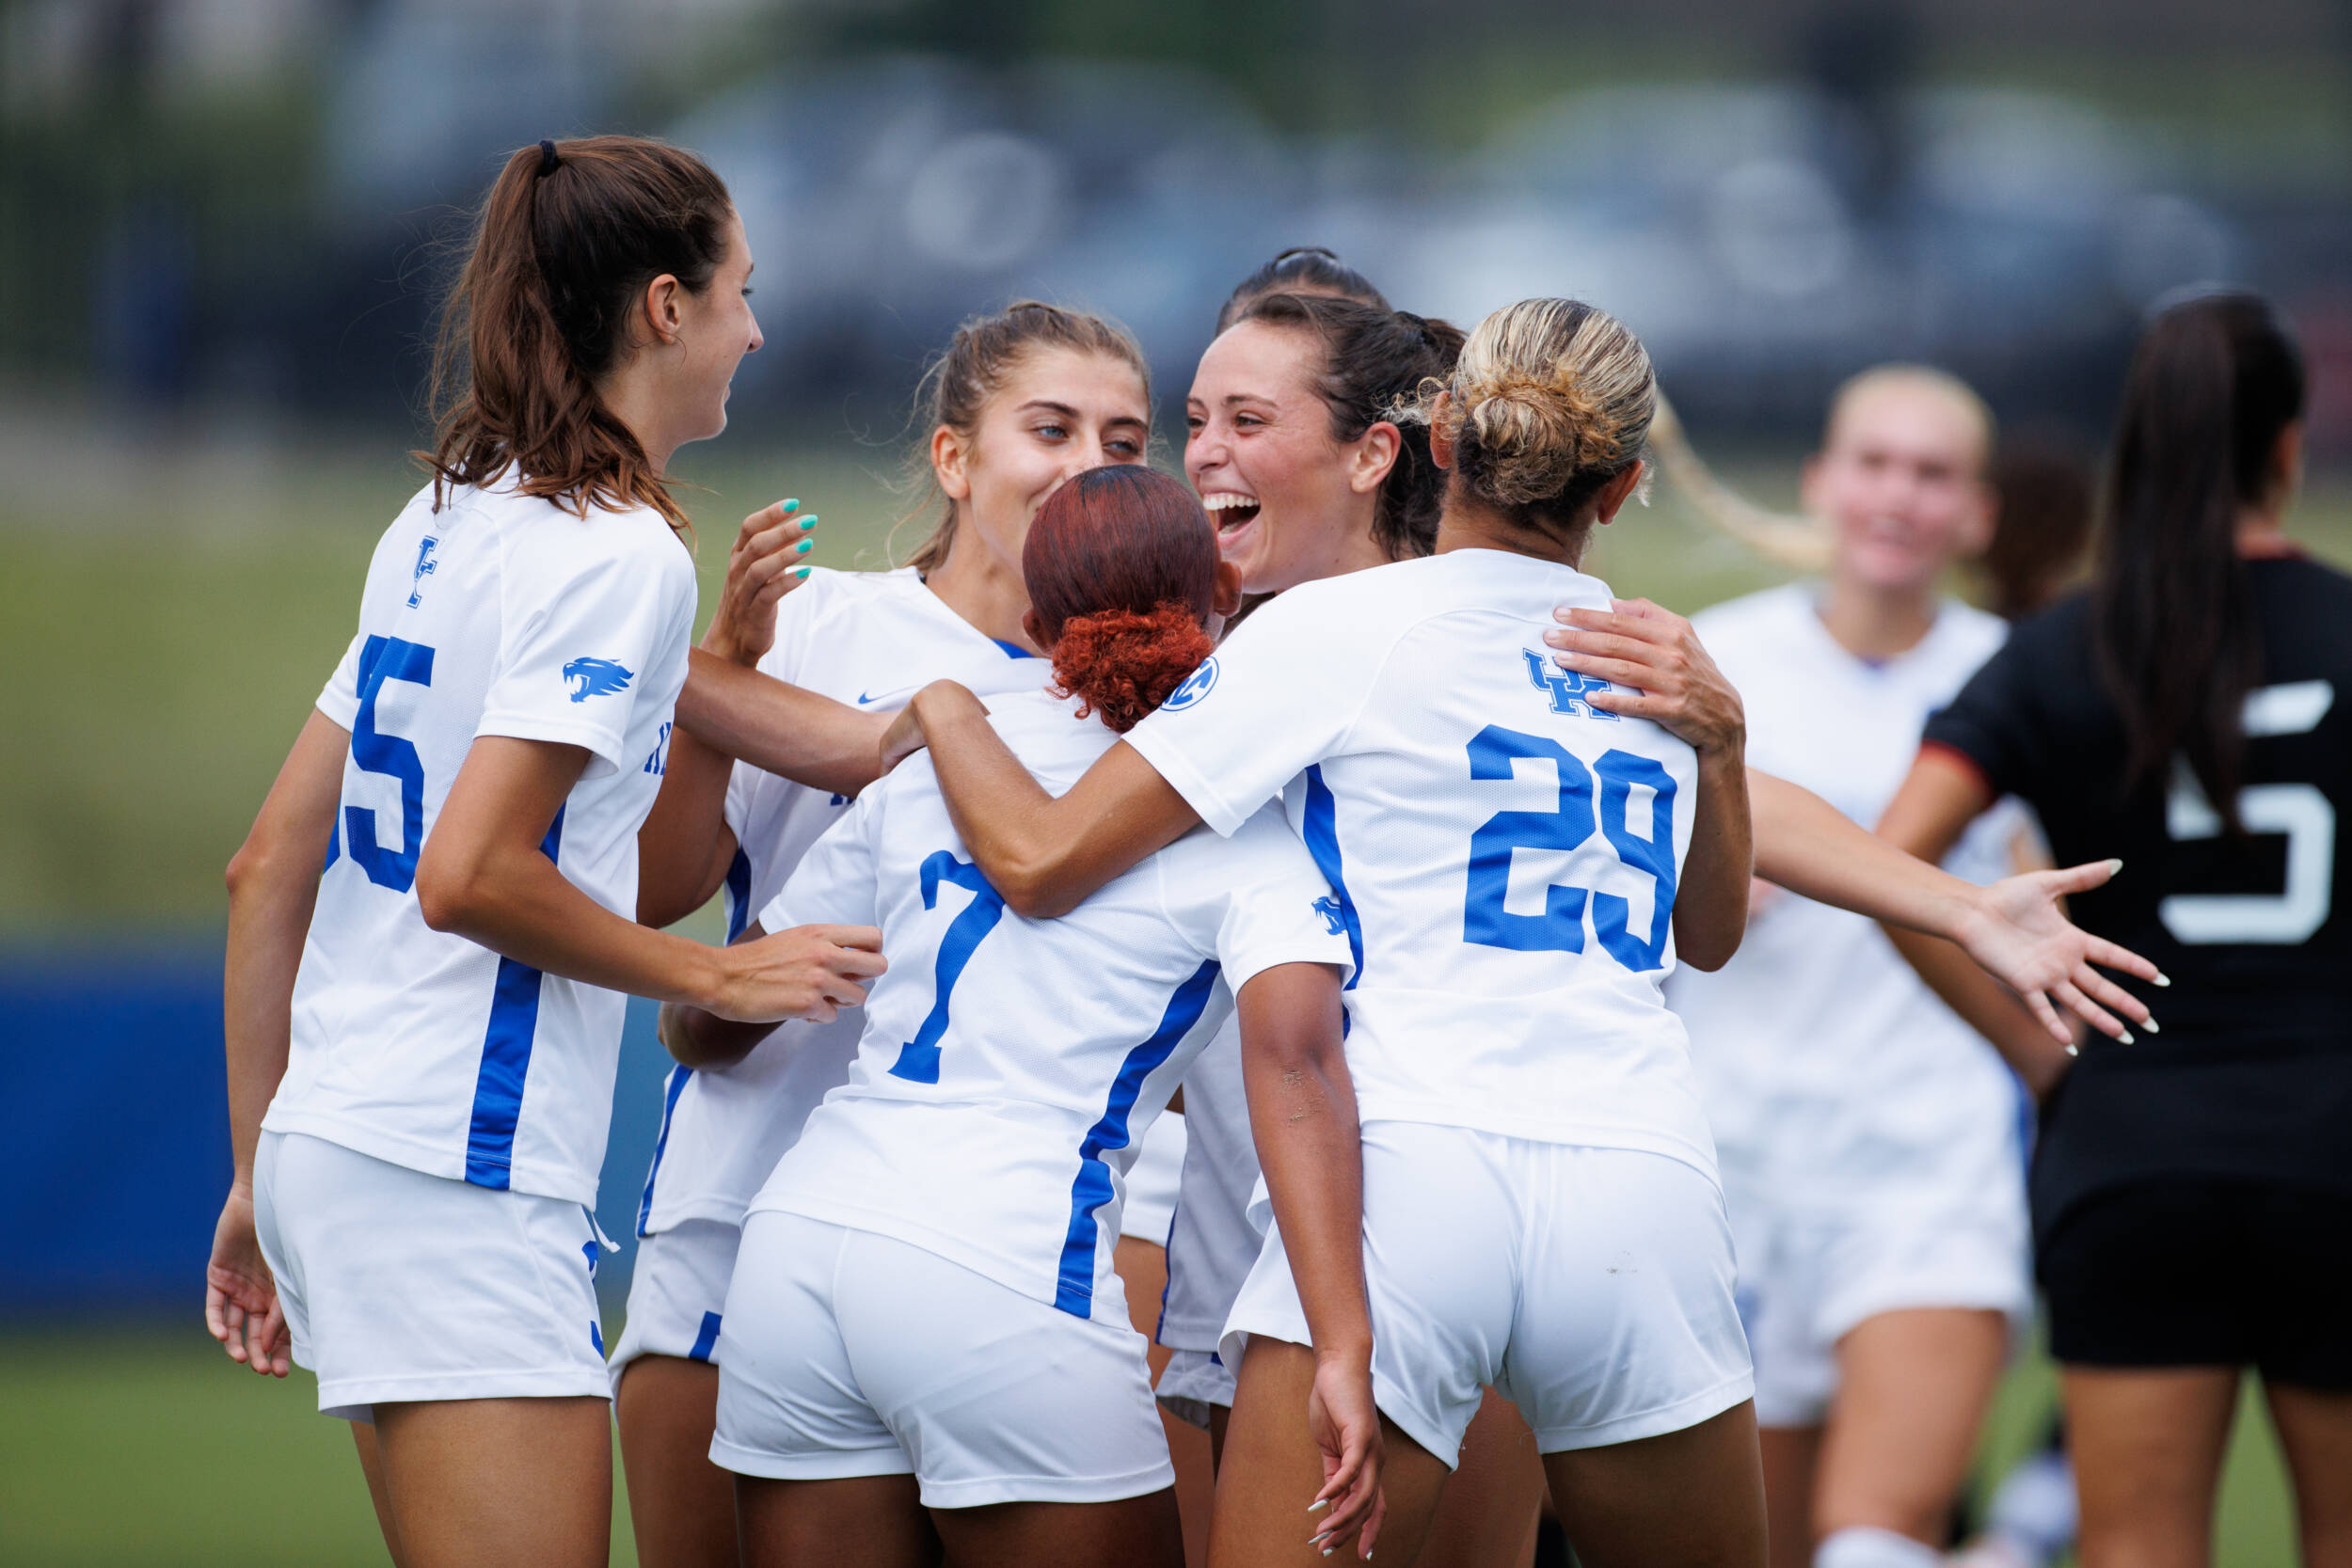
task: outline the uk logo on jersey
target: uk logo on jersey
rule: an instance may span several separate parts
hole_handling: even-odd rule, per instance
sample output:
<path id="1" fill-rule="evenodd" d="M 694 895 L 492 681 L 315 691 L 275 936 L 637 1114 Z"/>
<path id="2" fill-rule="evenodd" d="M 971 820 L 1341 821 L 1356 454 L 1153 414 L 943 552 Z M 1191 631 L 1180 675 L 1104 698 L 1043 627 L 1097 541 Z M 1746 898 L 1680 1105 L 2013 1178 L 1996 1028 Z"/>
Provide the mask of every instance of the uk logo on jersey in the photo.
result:
<path id="1" fill-rule="evenodd" d="M 1218 672 L 1217 660 L 1213 655 L 1191 673 L 1161 704 L 1162 711 L 1180 711 L 1197 704 L 1212 690 L 1216 682 Z"/>
<path id="2" fill-rule="evenodd" d="M 580 704 L 592 696 L 614 693 L 627 689 L 634 673 L 613 660 L 583 657 L 569 661 L 563 669 L 563 676 L 571 686 L 570 701 Z"/>
<path id="3" fill-rule="evenodd" d="M 1596 693 L 1614 689 L 1611 682 L 1560 668 L 1548 657 L 1530 650 L 1521 650 L 1531 685 L 1547 692 L 1551 712 L 1611 721 L 1618 720 L 1623 716 L 1594 706 L 1586 699 Z"/>
<path id="4" fill-rule="evenodd" d="M 407 608 L 417 608 L 420 604 L 423 578 L 437 571 L 437 562 L 432 558 L 439 541 L 434 536 L 425 536 L 421 541 L 412 574 L 412 591 L 406 601 Z"/>

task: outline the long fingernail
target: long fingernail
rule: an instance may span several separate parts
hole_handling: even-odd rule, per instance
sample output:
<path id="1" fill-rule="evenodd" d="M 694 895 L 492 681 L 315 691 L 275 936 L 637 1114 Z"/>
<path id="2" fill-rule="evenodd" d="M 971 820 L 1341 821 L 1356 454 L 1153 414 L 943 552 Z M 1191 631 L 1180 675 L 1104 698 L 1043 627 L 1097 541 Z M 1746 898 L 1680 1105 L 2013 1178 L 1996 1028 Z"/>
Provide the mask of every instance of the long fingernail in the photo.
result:
<path id="1" fill-rule="evenodd" d="M 811 514 L 799 520 L 799 526 L 804 531 L 813 529 L 820 519 L 819 515 Z"/>
<path id="2" fill-rule="evenodd" d="M 814 539 L 803 539 L 794 547 L 794 554 L 804 554 L 813 548 Z"/>
<path id="3" fill-rule="evenodd" d="M 2160 1024 L 2152 1017 L 2143 1021 L 2143 1028 L 2152 1035 L 2160 1034 Z"/>
<path id="4" fill-rule="evenodd" d="M 2136 1043 L 2136 1038 L 2127 1027 L 2122 1030 L 2118 1037 L 2121 1042 L 2127 1045 Z"/>
<path id="5" fill-rule="evenodd" d="M 797 511 L 802 503 L 798 499 L 788 499 L 782 501 L 781 506 L 782 512 L 787 515 Z"/>
<path id="6" fill-rule="evenodd" d="M 2169 988 L 2172 983 L 2169 976 L 2160 972 L 2154 976 L 2153 984 L 2160 988 Z"/>
<path id="7" fill-rule="evenodd" d="M 797 580 L 805 580 L 810 575 L 812 568 L 806 565 L 803 565 L 793 570 L 790 575 Z"/>
<path id="8" fill-rule="evenodd" d="M 2065 1052 L 2070 1057 L 2078 1056 L 2079 1053 L 2078 1047 L 2073 1043 L 2067 1043 L 2064 1048 Z"/>
<path id="9" fill-rule="evenodd" d="M 2106 865 L 2111 875 L 2120 872 L 2124 863 L 2119 858 L 2108 860 Z"/>
<path id="10" fill-rule="evenodd" d="M 1311 1514 L 1320 1511 L 1328 1506 L 1330 1499 L 1326 1498 L 1311 1504 L 1307 1511 Z"/>

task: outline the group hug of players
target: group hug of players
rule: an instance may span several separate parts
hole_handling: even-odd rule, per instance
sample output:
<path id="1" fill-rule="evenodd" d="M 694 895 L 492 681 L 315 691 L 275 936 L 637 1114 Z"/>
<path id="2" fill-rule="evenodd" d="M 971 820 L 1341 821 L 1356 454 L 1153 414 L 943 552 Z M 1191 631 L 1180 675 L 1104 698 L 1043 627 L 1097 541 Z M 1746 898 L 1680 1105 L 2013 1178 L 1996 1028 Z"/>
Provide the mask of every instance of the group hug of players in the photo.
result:
<path id="1" fill-rule="evenodd" d="M 2060 1364 L 2086 1565 L 2201 1563 L 2241 1369 L 2260 1370 L 2293 1476 L 2306 1561 L 2352 1564 L 2352 961 L 2333 903 L 2352 736 L 2352 584 L 2285 540 L 2304 422 L 2299 350 L 2261 299 L 2214 292 L 2153 316 L 2123 389 L 2090 582 L 2011 626 L 1942 591 L 1994 531 L 1993 420 L 1960 382 L 1916 366 L 1868 372 L 1840 391 L 1804 483 L 1823 570 L 1686 622 L 1577 570 L 1597 528 L 1631 526 L 1667 417 L 1639 340 L 1590 304 L 1534 298 L 1461 330 L 1397 309 L 1327 252 L 1286 253 L 1234 292 L 1185 396 L 1184 483 L 1151 467 L 1149 376 L 1134 341 L 1099 317 L 1029 302 L 961 326 L 923 384 L 917 467 L 944 501 L 935 532 L 896 571 L 811 571 L 814 517 L 787 500 L 745 520 L 706 633 L 669 458 L 723 430 L 733 371 L 759 344 L 746 238 L 722 182 L 690 152 L 604 136 L 523 149 L 497 179 L 448 309 L 433 476 L 375 548 L 354 636 L 231 865 L 227 1016 L 235 1180 L 215 1240 L 207 1318 L 235 1360 L 316 1370 L 322 1410 L 349 1418 L 390 1557 L 404 1568 L 606 1560 L 613 1406 L 646 1563 L 1099 1563 L 1525 1562 L 1547 1502 L 1582 1562 L 1904 1568 L 1936 1561 L 1979 1425 L 2040 1280 Z M 608 1356 L 596 1299 L 597 1189 L 627 996 L 656 998 L 672 1055 L 624 1335 Z M 724 889 L 727 946 L 664 930 Z"/>

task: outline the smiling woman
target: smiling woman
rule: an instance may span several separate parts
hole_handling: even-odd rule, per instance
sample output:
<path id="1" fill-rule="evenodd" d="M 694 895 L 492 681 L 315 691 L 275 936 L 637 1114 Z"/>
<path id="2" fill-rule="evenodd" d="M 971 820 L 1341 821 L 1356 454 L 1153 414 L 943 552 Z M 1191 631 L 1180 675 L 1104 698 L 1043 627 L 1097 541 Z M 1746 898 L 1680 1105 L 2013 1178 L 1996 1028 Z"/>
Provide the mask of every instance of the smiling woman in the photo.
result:
<path id="1" fill-rule="evenodd" d="M 801 567 L 815 519 L 787 501 L 746 518 L 719 603 L 682 697 L 660 794 L 642 836 L 641 916 L 664 925 L 700 907 L 724 886 L 738 934 L 876 774 L 881 715 L 928 681 L 951 676 L 993 696 L 1041 689 L 1049 673 L 1025 621 L 1031 607 L 1022 570 L 1023 547 L 1040 510 L 1075 473 L 1143 462 L 1151 401 L 1142 354 L 1122 330 L 1103 319 L 1030 301 L 964 324 L 922 380 L 914 479 L 943 506 L 937 527 L 905 568 L 855 574 Z M 620 1432 L 640 1553 L 649 1564 L 737 1562 L 734 1481 L 707 1459 L 716 1414 L 720 1325 L 748 1204 L 826 1094 L 846 1081 L 859 1043 L 860 1012 L 744 1033 L 731 1050 L 741 1060 L 718 1072 L 674 1012 L 665 1035 L 680 1060 L 664 1097 L 658 1154 L 638 1206 L 641 1245 L 625 1335 L 612 1355 Z"/>

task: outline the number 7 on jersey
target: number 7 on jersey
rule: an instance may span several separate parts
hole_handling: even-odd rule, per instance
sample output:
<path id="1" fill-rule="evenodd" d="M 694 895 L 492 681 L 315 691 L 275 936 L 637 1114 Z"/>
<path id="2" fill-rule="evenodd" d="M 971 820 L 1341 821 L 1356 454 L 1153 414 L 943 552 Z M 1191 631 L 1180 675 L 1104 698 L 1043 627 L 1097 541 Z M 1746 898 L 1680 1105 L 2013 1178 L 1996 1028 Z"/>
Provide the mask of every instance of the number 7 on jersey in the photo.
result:
<path id="1" fill-rule="evenodd" d="M 942 939 L 935 965 L 935 1000 L 912 1041 L 904 1043 L 890 1074 L 914 1083 L 936 1084 L 939 1078 L 940 1040 L 947 1027 L 952 991 L 977 944 L 994 928 L 1004 912 L 1005 903 L 975 863 L 958 861 L 950 851 L 939 850 L 926 859 L 919 869 L 924 908 L 935 909 L 942 880 L 968 889 L 974 896 L 948 927 Z"/>

